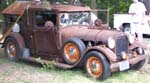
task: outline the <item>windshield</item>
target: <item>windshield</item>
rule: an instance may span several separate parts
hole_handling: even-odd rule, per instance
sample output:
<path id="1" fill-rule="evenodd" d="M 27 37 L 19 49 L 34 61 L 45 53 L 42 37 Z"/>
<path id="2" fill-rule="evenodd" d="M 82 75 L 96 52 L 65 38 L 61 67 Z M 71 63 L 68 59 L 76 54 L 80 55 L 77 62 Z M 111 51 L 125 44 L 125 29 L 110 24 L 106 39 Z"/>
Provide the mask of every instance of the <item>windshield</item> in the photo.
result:
<path id="1" fill-rule="evenodd" d="M 89 14 L 90 16 L 89 12 L 73 12 L 69 13 L 61 13 L 60 16 L 60 24 L 63 26 L 78 25 L 89 25 Z"/>

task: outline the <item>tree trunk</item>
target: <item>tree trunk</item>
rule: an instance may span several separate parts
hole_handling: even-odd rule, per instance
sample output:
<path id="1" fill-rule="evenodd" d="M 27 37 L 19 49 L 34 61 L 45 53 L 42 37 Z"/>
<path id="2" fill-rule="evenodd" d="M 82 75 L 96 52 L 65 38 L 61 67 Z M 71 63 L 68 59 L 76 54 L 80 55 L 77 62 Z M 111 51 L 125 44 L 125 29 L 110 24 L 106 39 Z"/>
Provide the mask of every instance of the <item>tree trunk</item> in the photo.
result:
<path id="1" fill-rule="evenodd" d="M 92 9 L 96 9 L 97 7 L 96 0 L 91 0 L 91 7 Z"/>

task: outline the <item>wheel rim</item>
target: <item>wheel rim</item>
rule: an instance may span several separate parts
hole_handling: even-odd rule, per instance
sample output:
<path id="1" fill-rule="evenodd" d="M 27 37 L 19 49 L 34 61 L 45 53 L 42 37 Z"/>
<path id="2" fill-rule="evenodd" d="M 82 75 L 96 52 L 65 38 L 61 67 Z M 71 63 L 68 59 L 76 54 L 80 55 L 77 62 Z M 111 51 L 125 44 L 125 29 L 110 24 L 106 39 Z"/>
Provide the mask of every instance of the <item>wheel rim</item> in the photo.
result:
<path id="1" fill-rule="evenodd" d="M 74 44 L 73 43 L 69 43 L 65 45 L 64 50 L 64 56 L 68 59 L 66 60 L 70 60 L 68 61 L 73 63 L 76 62 L 79 58 L 80 56 L 78 47 Z"/>
<path id="2" fill-rule="evenodd" d="M 103 70 L 101 61 L 96 57 L 90 57 L 87 61 L 86 67 L 87 69 L 87 73 L 88 71 L 89 75 L 95 78 L 97 78 L 101 76 L 102 74 L 102 72 Z"/>
<path id="3" fill-rule="evenodd" d="M 9 42 L 7 45 L 7 49 L 6 47 L 7 50 L 6 50 L 9 57 L 11 57 L 11 58 L 16 56 L 16 47 L 13 42 Z"/>

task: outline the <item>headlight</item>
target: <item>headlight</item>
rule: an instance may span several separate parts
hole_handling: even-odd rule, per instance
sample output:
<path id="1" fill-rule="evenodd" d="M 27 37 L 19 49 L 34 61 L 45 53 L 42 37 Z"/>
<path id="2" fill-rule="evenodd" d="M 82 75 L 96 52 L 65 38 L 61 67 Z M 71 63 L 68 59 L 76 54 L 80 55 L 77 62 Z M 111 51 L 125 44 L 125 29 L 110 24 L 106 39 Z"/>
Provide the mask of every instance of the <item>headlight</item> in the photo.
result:
<path id="1" fill-rule="evenodd" d="M 115 47 L 115 40 L 112 38 L 108 38 L 108 46 L 111 50 L 112 49 Z"/>
<path id="2" fill-rule="evenodd" d="M 129 34 L 128 37 L 130 45 L 131 44 L 133 44 L 135 40 L 134 36 Z"/>

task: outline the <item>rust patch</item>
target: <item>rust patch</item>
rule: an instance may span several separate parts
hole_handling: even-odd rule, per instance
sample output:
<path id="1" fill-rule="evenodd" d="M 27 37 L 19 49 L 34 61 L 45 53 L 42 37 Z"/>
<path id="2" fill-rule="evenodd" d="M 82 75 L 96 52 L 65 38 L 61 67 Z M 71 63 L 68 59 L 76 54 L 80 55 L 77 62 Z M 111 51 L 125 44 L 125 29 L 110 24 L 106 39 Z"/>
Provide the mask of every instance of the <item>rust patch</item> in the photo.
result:
<path id="1" fill-rule="evenodd" d="M 97 50 L 104 54 L 110 61 L 111 62 L 116 62 L 117 61 L 117 57 L 115 53 L 108 48 L 100 47 L 101 46 L 96 46 L 94 47 L 89 47 L 85 53 L 89 51 L 95 49 L 93 50 Z"/>
<path id="2" fill-rule="evenodd" d="M 21 1 L 17 1 L 19 2 L 15 2 L 8 7 L 2 11 L 2 14 L 17 14 L 18 15 L 22 13 L 23 10 L 24 12 L 24 10 L 27 6 L 29 3 L 30 2 Z"/>
<path id="3" fill-rule="evenodd" d="M 17 15 L 21 14 L 22 11 L 27 8 L 28 5 L 31 5 L 29 7 L 33 9 L 40 9 L 45 10 L 46 9 L 43 4 L 33 4 L 32 2 L 28 1 L 17 1 L 15 2 L 11 5 L 2 11 L 2 14 L 17 14 Z M 67 5 L 59 5 L 55 4 L 53 5 L 54 4 L 48 6 L 51 10 L 55 10 L 61 12 L 68 12 L 83 11 L 88 11 L 92 10 L 88 7 L 77 6 Z"/>

